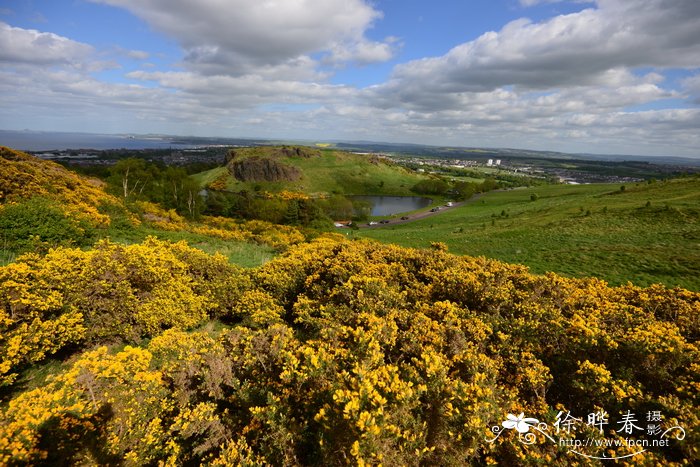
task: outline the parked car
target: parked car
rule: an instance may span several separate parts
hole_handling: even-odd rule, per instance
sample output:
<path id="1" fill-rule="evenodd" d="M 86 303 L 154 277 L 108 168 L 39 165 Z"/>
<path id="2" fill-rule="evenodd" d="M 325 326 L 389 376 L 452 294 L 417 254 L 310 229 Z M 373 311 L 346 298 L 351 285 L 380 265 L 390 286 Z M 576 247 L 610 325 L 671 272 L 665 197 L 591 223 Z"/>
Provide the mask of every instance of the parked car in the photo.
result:
<path id="1" fill-rule="evenodd" d="M 384 219 L 380 221 L 380 224 L 386 224 L 390 222 L 388 219 Z"/>
<path id="2" fill-rule="evenodd" d="M 375 221 L 372 221 L 368 223 L 368 227 L 369 226 L 377 225 L 379 223 Z"/>
<path id="3" fill-rule="evenodd" d="M 407 216 L 403 216 L 399 219 L 403 220 L 407 220 L 410 218 Z"/>

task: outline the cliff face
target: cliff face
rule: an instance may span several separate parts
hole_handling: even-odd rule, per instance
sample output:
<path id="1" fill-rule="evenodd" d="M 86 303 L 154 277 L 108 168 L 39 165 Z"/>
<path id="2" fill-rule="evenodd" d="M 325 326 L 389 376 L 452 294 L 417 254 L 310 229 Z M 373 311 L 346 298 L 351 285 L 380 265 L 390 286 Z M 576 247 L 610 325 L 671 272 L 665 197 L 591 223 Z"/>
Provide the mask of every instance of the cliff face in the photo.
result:
<path id="1" fill-rule="evenodd" d="M 279 181 L 296 181 L 302 178 L 302 172 L 296 168 L 282 163 L 273 159 L 258 157 L 251 157 L 241 160 L 230 160 L 227 165 L 230 174 L 237 179 L 245 182 L 252 181 L 268 181 L 272 182 Z"/>
<path id="2" fill-rule="evenodd" d="M 265 157 L 273 159 L 296 158 L 309 158 L 321 156 L 321 151 L 312 148 L 293 146 L 284 146 L 282 147 L 262 147 L 254 148 L 232 149 L 226 154 L 225 164 L 229 164 L 231 161 L 244 159 L 247 156 L 252 156 Z"/>

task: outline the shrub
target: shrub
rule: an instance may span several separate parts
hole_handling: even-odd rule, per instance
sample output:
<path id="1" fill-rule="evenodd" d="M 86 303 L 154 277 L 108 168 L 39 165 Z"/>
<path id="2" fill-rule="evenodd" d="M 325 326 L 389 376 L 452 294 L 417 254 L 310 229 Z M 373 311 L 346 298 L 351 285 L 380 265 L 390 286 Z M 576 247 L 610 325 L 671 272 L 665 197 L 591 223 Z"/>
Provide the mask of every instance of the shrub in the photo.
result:
<path id="1" fill-rule="evenodd" d="M 66 215 L 56 202 L 40 197 L 35 197 L 23 202 L 8 204 L 0 208 L 0 236 L 5 244 L 6 248 L 18 252 L 39 249 L 45 252 L 49 247 L 75 245 L 80 246 L 90 244 L 95 236 L 95 230 L 85 221 Z"/>

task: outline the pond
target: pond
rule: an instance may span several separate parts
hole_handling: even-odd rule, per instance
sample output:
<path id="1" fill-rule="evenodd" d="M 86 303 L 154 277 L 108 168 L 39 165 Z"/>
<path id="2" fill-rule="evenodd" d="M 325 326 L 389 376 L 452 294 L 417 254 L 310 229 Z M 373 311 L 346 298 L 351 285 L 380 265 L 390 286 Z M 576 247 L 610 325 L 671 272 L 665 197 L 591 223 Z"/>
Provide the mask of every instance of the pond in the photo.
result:
<path id="1" fill-rule="evenodd" d="M 347 197 L 354 200 L 369 202 L 372 207 L 370 215 L 375 216 L 388 216 L 424 208 L 430 205 L 433 201 L 429 198 L 413 196 L 380 196 L 358 195 Z"/>

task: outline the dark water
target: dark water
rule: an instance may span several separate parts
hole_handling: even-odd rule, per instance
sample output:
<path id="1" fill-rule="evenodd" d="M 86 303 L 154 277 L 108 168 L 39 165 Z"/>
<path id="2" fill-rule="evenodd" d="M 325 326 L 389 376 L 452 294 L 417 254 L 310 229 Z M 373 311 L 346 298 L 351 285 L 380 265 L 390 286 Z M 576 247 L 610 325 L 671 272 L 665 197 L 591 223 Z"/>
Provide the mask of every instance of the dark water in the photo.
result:
<path id="1" fill-rule="evenodd" d="M 170 147 L 185 148 L 191 145 L 176 144 L 170 137 L 151 137 L 120 135 L 107 135 L 80 133 L 39 132 L 27 131 L 14 131 L 0 130 L 0 146 L 6 146 L 17 150 L 32 151 L 77 149 L 95 149 L 99 150 L 108 149 L 166 149 Z"/>
<path id="2" fill-rule="evenodd" d="M 415 210 L 427 207 L 431 204 L 431 199 L 422 197 L 406 196 L 350 196 L 353 200 L 369 201 L 372 205 L 371 216 L 386 216 Z"/>

